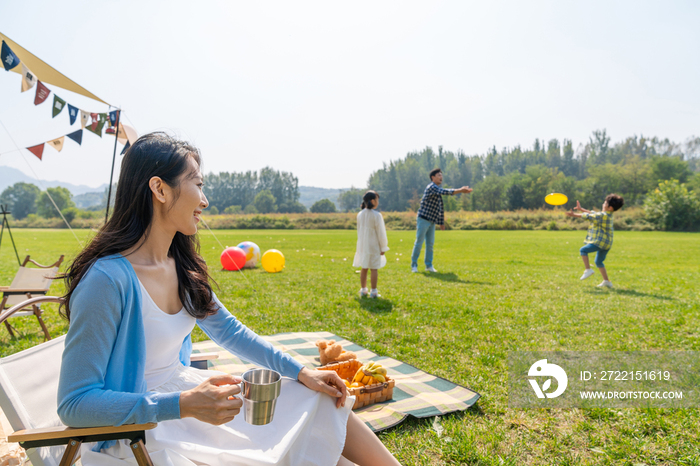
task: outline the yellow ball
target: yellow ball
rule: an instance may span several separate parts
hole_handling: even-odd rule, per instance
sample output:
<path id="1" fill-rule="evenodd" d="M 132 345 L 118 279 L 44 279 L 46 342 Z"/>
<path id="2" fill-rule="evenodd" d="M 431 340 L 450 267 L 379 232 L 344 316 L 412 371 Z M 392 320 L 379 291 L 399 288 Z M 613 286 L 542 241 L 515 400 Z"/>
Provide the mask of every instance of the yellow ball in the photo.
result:
<path id="1" fill-rule="evenodd" d="M 279 251 L 275 249 L 271 249 L 264 253 L 261 259 L 262 266 L 264 270 L 270 273 L 280 272 L 285 266 L 285 259 L 283 254 Z"/>

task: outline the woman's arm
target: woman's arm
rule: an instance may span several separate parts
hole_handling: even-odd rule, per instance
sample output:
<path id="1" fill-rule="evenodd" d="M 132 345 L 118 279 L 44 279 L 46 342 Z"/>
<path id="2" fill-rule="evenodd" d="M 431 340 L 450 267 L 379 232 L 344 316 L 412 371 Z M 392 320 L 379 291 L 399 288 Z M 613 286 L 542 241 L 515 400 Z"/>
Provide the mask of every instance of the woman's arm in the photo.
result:
<path id="1" fill-rule="evenodd" d="M 128 299 L 110 274 L 103 270 L 98 262 L 87 272 L 75 290 L 70 301 L 71 319 L 69 330 L 66 337 L 58 388 L 58 415 L 66 425 L 74 427 L 101 426 L 153 422 L 179 418 L 179 393 L 161 394 L 146 391 L 143 376 L 145 357 L 116 362 L 123 368 L 120 380 L 108 371 L 112 357 L 126 357 L 118 349 L 133 344 L 133 354 L 145 354 L 145 341 L 125 341 L 127 335 L 119 329 L 130 324 L 122 321 L 122 308 Z M 127 316 L 130 320 L 136 316 Z"/>

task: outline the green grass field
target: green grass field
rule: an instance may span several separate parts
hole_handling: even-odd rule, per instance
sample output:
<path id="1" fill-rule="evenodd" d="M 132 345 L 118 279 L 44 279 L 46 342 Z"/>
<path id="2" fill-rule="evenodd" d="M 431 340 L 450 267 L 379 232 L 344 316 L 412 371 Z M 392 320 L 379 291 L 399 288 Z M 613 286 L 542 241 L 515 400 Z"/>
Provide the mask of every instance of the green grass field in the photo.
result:
<path id="1" fill-rule="evenodd" d="M 697 410 L 623 409 L 514 410 L 507 407 L 507 355 L 510 350 L 700 350 L 700 234 L 645 232 L 618 232 L 606 263 L 615 290 L 597 290 L 598 273 L 584 283 L 578 280 L 583 268 L 577 252 L 586 233 L 577 231 L 437 231 L 435 262 L 438 274 L 411 274 L 409 268 L 414 231 L 389 231 L 388 266 L 380 271 L 379 289 L 383 297 L 377 300 L 358 299 L 359 277 L 352 267 L 356 235 L 354 231 L 219 230 L 214 232 L 224 246 L 233 246 L 246 239 L 257 243 L 263 251 L 274 247 L 284 252 L 288 264 L 283 273 L 267 274 L 261 269 L 224 273 L 219 266 L 220 245 L 208 231 L 201 232 L 202 251 L 220 288 L 218 296 L 236 316 L 261 335 L 295 331 L 331 331 L 378 353 L 396 358 L 479 392 L 483 398 L 469 411 L 442 417 L 440 436 L 430 420 L 409 420 L 379 436 L 405 465 L 567 465 L 571 464 L 700 465 L 700 417 Z M 69 230 L 13 230 L 21 257 L 29 253 L 46 263 L 63 253 L 70 261 L 80 246 Z M 24 335 L 14 341 L 0 328 L 1 354 L 8 355 L 42 341 L 37 321 L 15 318 Z M 0 284 L 9 284 L 18 264 L 6 232 L 0 250 Z M 65 332 L 67 325 L 51 310 L 46 315 L 55 336 Z M 62 283 L 55 282 L 51 292 L 62 293 Z M 92 232 L 76 231 L 83 242 Z"/>

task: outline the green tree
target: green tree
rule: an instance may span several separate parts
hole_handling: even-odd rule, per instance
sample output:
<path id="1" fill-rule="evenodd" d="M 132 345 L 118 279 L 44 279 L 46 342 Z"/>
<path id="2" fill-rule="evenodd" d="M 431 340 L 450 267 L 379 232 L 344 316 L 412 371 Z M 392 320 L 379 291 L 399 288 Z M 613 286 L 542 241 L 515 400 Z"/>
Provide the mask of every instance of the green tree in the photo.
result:
<path id="1" fill-rule="evenodd" d="M 23 219 L 28 215 L 36 212 L 36 201 L 40 193 L 40 189 L 36 186 L 29 183 L 19 182 L 7 188 L 0 195 L 0 203 L 6 206 L 7 210 L 11 211 L 13 218 L 18 219 Z"/>
<path id="2" fill-rule="evenodd" d="M 650 193 L 644 203 L 645 216 L 648 221 L 661 229 L 669 231 L 688 231 L 700 228 L 700 198 L 697 193 L 688 191 L 687 187 L 676 180 L 668 180 L 660 183 L 657 188 Z"/>
<path id="3" fill-rule="evenodd" d="M 334 203 L 328 199 L 321 199 L 313 204 L 310 210 L 313 213 L 332 213 L 336 212 L 336 208 Z"/>
<path id="4" fill-rule="evenodd" d="M 338 198 L 338 202 L 342 211 L 354 211 L 359 210 L 362 200 L 365 191 L 357 188 L 352 187 L 348 190 L 344 191 L 339 194 Z"/>
<path id="5" fill-rule="evenodd" d="M 250 203 L 252 204 L 247 205 L 243 211 L 246 214 L 255 214 L 259 213 L 257 209 L 254 204 Z"/>
<path id="6" fill-rule="evenodd" d="M 258 212 L 263 214 L 272 213 L 277 210 L 276 198 L 275 197 L 270 190 L 261 190 L 255 197 L 253 203 Z"/>
<path id="7" fill-rule="evenodd" d="M 693 175 L 687 163 L 679 156 L 658 156 L 652 158 L 650 170 L 651 170 L 650 177 L 654 183 L 658 183 L 662 181 L 674 179 L 679 181 L 681 183 L 685 183 Z"/>
<path id="8" fill-rule="evenodd" d="M 283 213 L 304 213 L 307 211 L 306 207 L 298 201 L 289 201 L 286 203 L 280 204 L 278 207 L 278 212 Z"/>
<path id="9" fill-rule="evenodd" d="M 41 192 L 36 202 L 37 211 L 38 215 L 46 218 L 59 217 L 59 212 L 56 210 L 56 206 L 62 212 L 65 208 L 75 207 L 75 203 L 72 200 L 72 193 L 67 188 L 61 187 L 54 188 L 49 188 L 45 191 Z"/>
<path id="10" fill-rule="evenodd" d="M 478 193 L 478 197 L 482 209 L 494 212 L 503 208 L 503 204 L 505 189 L 505 178 L 494 175 L 490 175 L 485 178 L 483 182 L 479 184 Z"/>
<path id="11" fill-rule="evenodd" d="M 525 190 L 521 184 L 522 180 L 522 176 L 512 177 L 511 183 L 506 190 L 505 197 L 506 206 L 509 210 L 513 210 L 522 209 L 526 207 L 525 196 Z"/>

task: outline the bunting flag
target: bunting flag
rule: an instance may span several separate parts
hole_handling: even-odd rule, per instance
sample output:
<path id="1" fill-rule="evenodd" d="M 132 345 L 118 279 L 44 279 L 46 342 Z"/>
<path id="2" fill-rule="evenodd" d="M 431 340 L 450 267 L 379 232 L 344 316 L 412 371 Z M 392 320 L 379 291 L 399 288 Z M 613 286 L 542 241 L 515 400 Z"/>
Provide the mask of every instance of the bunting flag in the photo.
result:
<path id="1" fill-rule="evenodd" d="M 127 150 L 128 150 L 130 146 L 130 142 L 127 141 L 126 144 L 120 154 L 121 155 L 125 154 Z"/>
<path id="2" fill-rule="evenodd" d="M 22 75 L 21 92 L 24 92 L 34 87 L 38 80 L 34 74 L 22 63 L 21 65 L 22 69 Z"/>
<path id="3" fill-rule="evenodd" d="M 15 67 L 20 64 L 20 60 L 14 52 L 10 48 L 3 39 L 0 54 L 0 58 L 2 61 L 5 70 L 9 71 Z"/>
<path id="4" fill-rule="evenodd" d="M 42 103 L 47 99 L 51 92 L 41 81 L 37 81 L 37 86 L 34 104 L 38 105 Z"/>
<path id="5" fill-rule="evenodd" d="M 35 156 L 41 160 L 42 160 L 42 158 L 44 147 L 44 143 L 41 143 L 41 144 L 26 148 L 31 152 L 35 155 Z"/>
<path id="6" fill-rule="evenodd" d="M 102 123 L 106 123 L 108 120 L 108 114 L 106 113 L 99 113 L 98 116 L 98 120 Z"/>
<path id="7" fill-rule="evenodd" d="M 59 152 L 62 150 L 65 138 L 65 136 L 49 141 L 47 141 L 47 144 L 55 149 Z"/>
<path id="8" fill-rule="evenodd" d="M 102 131 L 105 123 L 98 120 L 97 122 L 92 124 L 85 127 L 85 129 L 91 132 L 92 132 L 100 137 L 102 137 Z"/>
<path id="9" fill-rule="evenodd" d="M 118 118 L 119 114 L 119 110 L 116 110 L 109 112 L 109 118 L 110 124 L 111 126 L 115 126 L 117 123 Z"/>
<path id="10" fill-rule="evenodd" d="M 135 129 L 130 126 L 124 124 L 120 122 L 118 126 L 118 142 L 121 144 L 133 144 L 138 138 L 138 134 Z M 116 133 L 108 133 L 113 135 Z"/>
<path id="11" fill-rule="evenodd" d="M 83 130 L 81 129 L 66 135 L 69 138 L 81 145 L 82 141 Z"/>
<path id="12" fill-rule="evenodd" d="M 82 110 L 80 110 L 81 123 L 81 127 L 84 128 L 85 128 L 89 120 L 90 116 L 90 114 L 89 113 Z"/>
<path id="13" fill-rule="evenodd" d="M 66 104 L 66 101 L 62 99 L 55 94 L 54 95 L 54 100 L 52 112 L 52 117 L 54 118 L 59 114 L 60 114 Z"/>
<path id="14" fill-rule="evenodd" d="M 70 123 L 72 126 L 75 122 L 77 118 L 78 112 L 78 108 L 71 105 L 72 104 L 67 104 L 70 118 Z"/>

